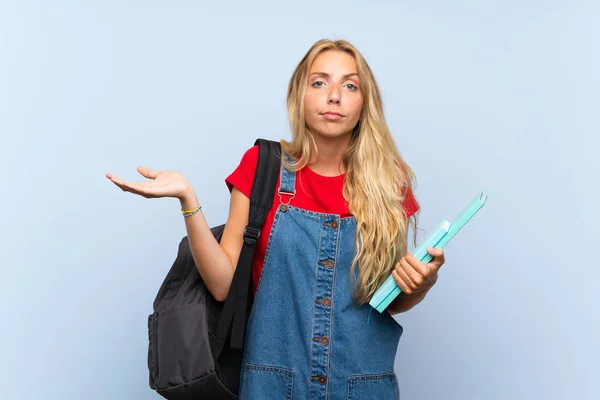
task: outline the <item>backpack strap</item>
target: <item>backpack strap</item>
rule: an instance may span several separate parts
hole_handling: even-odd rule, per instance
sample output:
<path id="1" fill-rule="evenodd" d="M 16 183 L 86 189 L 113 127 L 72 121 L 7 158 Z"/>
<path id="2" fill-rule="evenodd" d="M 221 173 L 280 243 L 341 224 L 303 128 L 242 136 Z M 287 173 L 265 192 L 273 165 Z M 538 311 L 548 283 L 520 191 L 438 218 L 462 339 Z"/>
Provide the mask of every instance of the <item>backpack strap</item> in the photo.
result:
<path id="1" fill-rule="evenodd" d="M 263 225 L 267 214 L 272 206 L 277 179 L 281 161 L 281 151 L 279 142 L 262 139 L 257 139 L 254 144 L 259 146 L 259 156 L 251 193 L 248 223 L 244 231 L 244 239 L 240 255 L 231 285 L 219 321 L 216 332 L 219 344 L 214 350 L 215 361 L 219 357 L 226 340 L 227 334 L 231 325 L 231 347 L 240 349 L 243 347 L 245 331 L 253 296 L 251 277 L 253 254 Z"/>

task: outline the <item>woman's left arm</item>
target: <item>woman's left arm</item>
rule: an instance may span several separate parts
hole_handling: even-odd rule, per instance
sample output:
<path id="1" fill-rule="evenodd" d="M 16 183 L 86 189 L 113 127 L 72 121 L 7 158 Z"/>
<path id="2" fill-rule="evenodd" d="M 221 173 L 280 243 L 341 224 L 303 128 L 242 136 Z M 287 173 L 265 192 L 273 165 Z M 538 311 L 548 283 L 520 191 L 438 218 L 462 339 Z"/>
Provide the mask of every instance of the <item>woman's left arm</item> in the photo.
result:
<path id="1" fill-rule="evenodd" d="M 439 270 L 445 261 L 445 256 L 443 250 L 430 248 L 427 249 L 428 253 L 433 256 L 433 260 L 426 264 L 419 261 L 411 254 L 407 253 L 405 245 L 404 252 L 405 256 L 396 264 L 392 273 L 396 283 L 402 291 L 386 309 L 391 315 L 408 311 L 421 302 L 426 296 L 428 292 L 435 284 L 437 280 Z"/>

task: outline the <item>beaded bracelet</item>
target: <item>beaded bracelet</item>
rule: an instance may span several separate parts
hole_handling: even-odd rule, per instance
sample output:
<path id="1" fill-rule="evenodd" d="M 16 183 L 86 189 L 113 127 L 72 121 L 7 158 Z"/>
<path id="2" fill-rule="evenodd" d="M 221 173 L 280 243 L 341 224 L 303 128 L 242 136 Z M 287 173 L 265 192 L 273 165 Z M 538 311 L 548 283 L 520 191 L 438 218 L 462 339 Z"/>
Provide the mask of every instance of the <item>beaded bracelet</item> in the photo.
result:
<path id="1" fill-rule="evenodd" d="M 199 211 L 202 207 L 200 204 L 195 210 L 186 211 L 186 210 L 181 209 L 181 213 L 182 212 L 184 217 L 188 217 L 192 215 L 193 215 Z"/>

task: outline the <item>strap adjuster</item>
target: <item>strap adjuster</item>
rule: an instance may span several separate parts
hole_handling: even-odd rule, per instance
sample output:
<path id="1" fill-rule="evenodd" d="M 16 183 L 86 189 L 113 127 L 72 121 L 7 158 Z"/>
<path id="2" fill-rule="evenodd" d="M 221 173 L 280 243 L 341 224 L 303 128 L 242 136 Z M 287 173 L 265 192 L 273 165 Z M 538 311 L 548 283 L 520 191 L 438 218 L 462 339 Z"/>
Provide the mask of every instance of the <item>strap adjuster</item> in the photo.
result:
<path id="1" fill-rule="evenodd" d="M 247 244 L 252 245 L 256 244 L 257 241 L 260 236 L 261 229 L 257 228 L 249 225 L 245 227 L 244 232 L 244 240 Z"/>

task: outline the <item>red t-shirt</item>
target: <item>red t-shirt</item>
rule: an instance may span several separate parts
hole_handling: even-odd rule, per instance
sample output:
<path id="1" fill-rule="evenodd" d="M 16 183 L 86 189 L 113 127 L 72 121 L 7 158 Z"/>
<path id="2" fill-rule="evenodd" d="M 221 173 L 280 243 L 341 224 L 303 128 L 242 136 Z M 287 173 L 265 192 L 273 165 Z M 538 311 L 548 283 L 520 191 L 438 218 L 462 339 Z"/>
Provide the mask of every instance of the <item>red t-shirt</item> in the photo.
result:
<path id="1" fill-rule="evenodd" d="M 342 218 L 351 216 L 348 209 L 348 205 L 343 196 L 343 190 L 344 174 L 331 177 L 319 175 L 307 166 L 296 172 L 296 195 L 290 204 L 296 207 L 320 213 L 338 214 Z M 250 199 L 259 152 L 258 144 L 248 150 L 243 156 L 239 165 L 225 180 L 230 193 L 234 186 Z M 275 190 L 273 204 L 265 219 L 253 258 L 252 273 L 253 288 L 256 290 L 261 273 L 269 237 L 275 214 L 280 202 L 277 192 L 279 188 L 279 178 Z M 411 190 L 409 191 L 404 202 L 404 210 L 408 217 L 412 216 L 420 208 Z M 282 193 L 283 202 L 289 202 L 290 195 Z"/>

